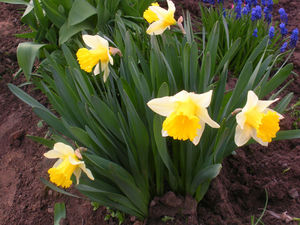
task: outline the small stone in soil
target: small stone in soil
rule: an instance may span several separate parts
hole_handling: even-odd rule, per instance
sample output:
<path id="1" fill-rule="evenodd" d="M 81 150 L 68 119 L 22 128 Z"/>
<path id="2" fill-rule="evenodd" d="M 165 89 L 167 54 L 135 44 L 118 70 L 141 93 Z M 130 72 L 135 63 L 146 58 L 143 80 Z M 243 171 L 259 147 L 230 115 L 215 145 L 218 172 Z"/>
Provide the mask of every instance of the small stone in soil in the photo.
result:
<path id="1" fill-rule="evenodd" d="M 299 194 L 297 190 L 295 189 L 297 188 L 292 188 L 294 189 L 290 189 L 288 192 L 289 196 L 294 199 L 298 198 L 299 196 Z"/>

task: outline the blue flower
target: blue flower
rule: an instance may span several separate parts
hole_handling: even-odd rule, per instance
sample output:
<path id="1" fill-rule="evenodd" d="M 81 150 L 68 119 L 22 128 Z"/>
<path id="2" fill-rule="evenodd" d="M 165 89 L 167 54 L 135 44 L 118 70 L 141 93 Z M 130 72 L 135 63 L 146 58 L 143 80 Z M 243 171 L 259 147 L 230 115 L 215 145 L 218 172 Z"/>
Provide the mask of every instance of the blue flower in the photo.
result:
<path id="1" fill-rule="evenodd" d="M 273 9 L 273 0 L 267 0 L 267 6 L 271 12 Z"/>
<path id="2" fill-rule="evenodd" d="M 257 31 L 258 32 L 257 28 L 255 28 L 253 32 L 253 36 L 256 37 L 258 37 Z"/>
<path id="3" fill-rule="evenodd" d="M 252 0 L 253 7 L 254 6 L 258 5 L 257 4 L 257 0 Z"/>
<path id="4" fill-rule="evenodd" d="M 223 5 L 223 0 L 218 0 L 218 3 L 222 3 Z"/>
<path id="5" fill-rule="evenodd" d="M 261 19 L 262 14 L 261 12 L 261 8 L 258 4 L 255 8 L 252 8 L 251 16 L 251 20 L 253 21 Z"/>
<path id="6" fill-rule="evenodd" d="M 240 19 L 241 17 L 242 4 L 242 0 L 237 0 L 237 3 L 234 11 L 236 12 L 236 19 Z"/>
<path id="7" fill-rule="evenodd" d="M 273 39 L 275 30 L 274 26 L 271 26 L 269 30 L 269 36 L 270 40 Z"/>
<path id="8" fill-rule="evenodd" d="M 264 6 L 266 6 L 266 0 L 261 0 L 261 4 Z"/>
<path id="9" fill-rule="evenodd" d="M 288 21 L 288 17 L 284 9 L 282 8 L 281 7 L 278 11 L 280 15 L 280 18 L 283 23 L 287 23 Z"/>
<path id="10" fill-rule="evenodd" d="M 285 43 L 281 46 L 280 51 L 281 53 L 285 52 L 286 48 L 288 43 L 287 42 L 283 42 Z"/>
<path id="11" fill-rule="evenodd" d="M 272 15 L 270 12 L 270 9 L 268 7 L 264 7 L 264 11 L 263 9 L 264 13 L 264 17 L 265 19 L 268 23 L 269 25 L 271 23 Z"/>
<path id="12" fill-rule="evenodd" d="M 295 48 L 298 40 L 298 35 L 299 33 L 298 28 L 295 28 L 292 32 L 290 39 L 290 46 L 291 48 Z"/>
<path id="13" fill-rule="evenodd" d="M 243 7 L 242 12 L 243 15 L 247 15 L 251 10 L 251 9 L 247 3 L 245 7 Z"/>
<path id="14" fill-rule="evenodd" d="M 286 28 L 284 23 L 282 23 L 279 25 L 281 32 L 283 38 L 288 32 L 287 28 Z"/>

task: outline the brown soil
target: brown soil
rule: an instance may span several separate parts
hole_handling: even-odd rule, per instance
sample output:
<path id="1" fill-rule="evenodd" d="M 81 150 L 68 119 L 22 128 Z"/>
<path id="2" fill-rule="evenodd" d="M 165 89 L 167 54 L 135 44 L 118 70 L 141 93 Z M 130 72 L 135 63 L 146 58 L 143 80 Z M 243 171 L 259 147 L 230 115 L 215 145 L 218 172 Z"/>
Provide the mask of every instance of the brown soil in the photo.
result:
<path id="1" fill-rule="evenodd" d="M 16 6 L 0 3 L 1 12 L 0 17 L 0 137 L 1 148 L 0 153 L 0 224 L 11 225 L 53 224 L 53 207 L 56 202 L 66 202 L 67 218 L 63 224 L 77 225 L 82 224 L 89 225 L 118 224 L 115 220 L 103 221 L 106 213 L 104 206 L 93 212 L 90 201 L 63 196 L 48 189 L 41 183 L 40 177 L 47 177 L 47 170 L 53 163 L 43 157 L 43 153 L 48 149 L 28 139 L 26 135 L 44 136 L 48 127 L 38 128 L 37 124 L 40 120 L 32 113 L 32 109 L 12 95 L 7 87 L 7 83 L 21 84 L 25 82 L 24 78 L 13 79 L 13 75 L 18 69 L 15 55 L 17 44 L 23 41 L 14 37 L 15 33 L 21 33 L 25 30 L 20 23 L 20 12 Z M 185 225 L 198 224 L 209 225 L 250 224 L 250 215 L 259 217 L 265 202 L 265 188 L 269 196 L 268 211 L 263 218 L 264 224 L 268 225 L 287 224 L 297 224 L 292 222 L 288 223 L 281 219 L 276 218 L 276 212 L 279 217 L 284 212 L 293 217 L 300 217 L 300 139 L 292 141 L 282 141 L 271 143 L 269 147 L 265 148 L 255 144 L 237 150 L 235 155 L 229 157 L 224 161 L 221 173 L 212 183 L 207 195 L 195 211 L 193 199 L 177 197 L 170 193 L 163 197 L 154 199 L 151 209 L 152 218 L 148 220 L 146 224 L 176 224 Z M 289 16 L 289 31 L 299 24 L 300 18 L 299 8 L 300 4 L 299 0 L 280 0 L 280 7 L 284 7 Z M 186 9 L 190 9 L 195 19 L 199 14 L 197 7 L 197 0 L 181 1 L 177 0 L 176 3 Z M 45 104 L 46 100 L 39 92 L 30 87 L 25 87 L 26 92 L 41 102 Z M 294 102 L 300 97 L 299 76 L 288 90 L 295 92 Z M 298 44 L 293 60 L 296 72 L 300 73 L 300 49 Z M 161 222 L 161 218 L 156 219 L 158 210 L 164 210 L 162 215 L 175 217 L 174 221 Z M 282 125 L 283 129 L 292 129 L 293 119 L 288 113 Z M 125 224 L 143 224 L 128 217 Z M 185 208 L 181 216 L 178 212 L 178 206 Z M 279 6 L 275 6 L 276 13 Z M 78 194 L 74 189 L 72 193 Z"/>

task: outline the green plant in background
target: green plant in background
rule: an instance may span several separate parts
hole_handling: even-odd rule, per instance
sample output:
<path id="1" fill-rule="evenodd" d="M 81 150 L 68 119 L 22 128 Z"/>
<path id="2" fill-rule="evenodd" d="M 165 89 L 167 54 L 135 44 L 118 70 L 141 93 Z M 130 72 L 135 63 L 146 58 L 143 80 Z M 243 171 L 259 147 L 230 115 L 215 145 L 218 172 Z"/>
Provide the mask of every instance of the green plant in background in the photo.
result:
<path id="1" fill-rule="evenodd" d="M 121 212 L 117 210 L 115 211 L 111 209 L 108 207 L 106 208 L 108 215 L 107 213 L 104 219 L 106 221 L 110 219 L 111 218 L 116 218 L 118 220 L 118 224 L 120 225 L 124 222 L 125 218 L 125 217 L 124 213 L 121 213 Z"/>
<path id="2" fill-rule="evenodd" d="M 50 52 L 60 48 L 61 45 L 65 43 L 71 45 L 75 42 L 79 42 L 78 38 L 80 38 L 82 31 L 99 32 L 99 31 L 108 35 L 114 32 L 115 17 L 121 17 L 126 28 L 131 29 L 141 34 L 142 28 L 141 24 L 143 12 L 153 0 L 62 0 L 0 0 L 1 2 L 24 5 L 26 8 L 22 16 L 21 21 L 29 27 L 31 31 L 27 33 L 17 35 L 18 37 L 31 39 L 31 42 L 22 43 L 18 46 L 17 53 L 18 62 L 20 67 L 23 71 L 27 79 L 30 80 L 31 73 L 35 57 L 40 55 L 43 59 L 43 52 L 39 50 L 44 47 Z"/>
<path id="3" fill-rule="evenodd" d="M 100 45 L 94 49 L 83 50 L 95 55 L 82 65 L 78 49 L 83 47 L 82 42 L 62 45 L 61 50 L 50 53 L 44 50 L 46 58 L 31 81 L 47 96 L 55 113 L 46 108 L 14 85 L 9 84 L 10 91 L 32 107 L 34 112 L 53 129 L 52 140 L 35 139 L 47 144 L 55 151 L 58 141 L 72 146 L 71 139 L 77 147 L 84 147 L 88 151 L 79 151 L 80 155 L 69 157 L 65 160 L 74 166 L 81 158 L 90 170 L 94 180 L 89 179 L 84 175 L 75 187 L 92 201 L 135 216 L 140 219 L 147 217 L 149 202 L 154 196 L 161 195 L 168 190 L 184 195 L 192 195 L 198 202 L 202 199 L 208 189 L 210 183 L 219 173 L 223 159 L 232 153 L 241 142 L 234 141 L 237 133 L 245 144 L 252 137 L 256 140 L 262 140 L 264 145 L 272 140 L 300 138 L 300 130 L 278 131 L 278 121 L 291 99 L 292 93 L 280 100 L 272 112 L 268 107 L 284 88 L 274 92 L 286 79 L 291 72 L 293 66 L 284 62 L 271 77 L 275 62 L 273 58 L 280 57 L 278 52 L 265 57 L 269 44 L 269 38 L 265 37 L 249 54 L 234 88 L 227 90 L 226 85 L 230 65 L 242 43 L 240 38 L 234 41 L 222 56 L 218 51 L 222 25 L 217 20 L 211 30 L 202 41 L 202 46 L 199 50 L 188 13 L 185 19 L 183 33 L 166 30 L 171 24 L 168 11 L 155 4 L 147 8 L 159 17 L 151 22 L 156 25 L 151 35 L 166 29 L 161 36 L 136 36 L 137 32 L 132 32 L 121 17 L 115 17 L 114 31 L 106 36 L 89 36 L 101 41 L 105 39 L 122 52 L 123 57 L 114 57 L 114 65 L 108 64 L 107 59 L 112 53 L 107 51 L 108 45 Z M 59 187 L 67 179 L 69 185 L 70 177 L 61 177 L 54 181 Z M 89 73 L 100 63 L 99 76 Z M 104 62 L 109 69 L 109 76 L 103 76 L 106 71 L 101 69 Z M 274 117 L 278 119 L 269 127 L 267 121 Z M 269 101 L 258 100 L 270 95 Z M 235 133 L 238 125 L 244 131 Z M 141 25 L 140 29 L 146 32 L 146 28 Z M 164 116 L 166 120 L 152 111 Z M 90 63 L 89 69 L 83 70 Z M 235 116 L 238 111 L 240 116 Z"/>
<path id="4" fill-rule="evenodd" d="M 54 225 L 60 225 L 60 223 L 61 219 L 65 219 L 66 218 L 66 214 L 65 203 L 55 203 L 54 210 Z"/>
<path id="5" fill-rule="evenodd" d="M 277 21 L 272 27 L 272 21 L 273 1 L 264 1 L 260 4 L 254 3 L 254 1 L 248 0 L 243 5 L 241 0 L 237 0 L 231 9 L 224 9 L 222 4 L 219 4 L 218 7 L 204 7 L 200 2 L 199 4 L 201 12 L 201 26 L 203 31 L 206 31 L 206 34 L 211 32 L 216 21 L 224 25 L 220 27 L 220 39 L 218 43 L 218 57 L 223 57 L 233 42 L 239 38 L 242 40 L 239 51 L 237 53 L 234 59 L 229 65 L 229 69 L 235 76 L 239 75 L 247 60 L 251 53 L 267 35 L 270 40 L 264 56 L 266 58 L 272 54 L 277 63 L 281 62 L 284 58 L 295 46 L 291 46 L 290 50 L 287 47 L 288 39 L 287 35 L 288 31 L 285 27 L 286 20 L 284 19 L 279 27 Z M 200 39 L 207 38 L 204 34 Z M 255 63 L 258 63 L 259 58 L 257 58 Z M 283 10 L 284 14 L 283 16 L 287 16 Z M 279 52 L 283 54 L 279 56 Z"/>

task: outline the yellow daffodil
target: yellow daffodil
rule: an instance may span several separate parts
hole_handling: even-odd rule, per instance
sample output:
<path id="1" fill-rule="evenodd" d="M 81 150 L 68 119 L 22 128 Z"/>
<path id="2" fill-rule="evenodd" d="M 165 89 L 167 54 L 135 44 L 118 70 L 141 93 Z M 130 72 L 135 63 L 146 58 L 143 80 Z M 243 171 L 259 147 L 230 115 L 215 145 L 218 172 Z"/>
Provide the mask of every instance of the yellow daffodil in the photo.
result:
<path id="1" fill-rule="evenodd" d="M 109 73 L 109 68 L 108 64 L 114 65 L 113 64 L 113 59 L 111 56 L 108 41 L 98 35 L 83 35 L 82 38 L 85 43 L 90 49 L 85 48 L 81 48 L 76 52 L 78 63 L 79 61 L 80 67 L 81 69 L 87 72 L 91 72 L 94 66 L 95 66 L 94 71 L 94 75 L 100 74 L 100 67 L 99 63 L 101 62 L 101 71 L 104 72 L 103 78 L 104 82 L 107 80 Z"/>
<path id="2" fill-rule="evenodd" d="M 81 174 L 81 170 L 84 171 L 91 180 L 95 180 L 90 170 L 86 168 L 85 163 L 79 160 L 71 146 L 59 142 L 54 145 L 54 149 L 49 151 L 44 154 L 45 157 L 52 159 L 59 158 L 57 162 L 48 171 L 50 177 L 50 181 L 61 187 L 66 188 L 70 187 L 72 183 L 71 176 L 74 172 L 78 185 Z"/>
<path id="3" fill-rule="evenodd" d="M 259 99 L 253 91 L 248 91 L 247 102 L 245 106 L 240 113 L 237 114 L 236 118 L 237 124 L 235 136 L 235 142 L 237 146 L 241 146 L 248 142 L 251 137 L 263 146 L 267 146 L 270 141 L 271 143 L 272 138 L 276 137 L 276 133 L 280 130 L 279 124 L 279 120 L 283 118 L 283 116 L 267 107 L 279 99 L 272 100 L 268 100 L 264 101 Z"/>
<path id="4" fill-rule="evenodd" d="M 163 33 L 167 28 L 170 29 L 170 26 L 176 24 L 176 20 L 174 18 L 174 14 L 176 9 L 174 4 L 171 0 L 167 0 L 168 8 L 168 10 L 161 8 L 158 3 L 152 3 L 152 5 L 144 12 L 143 16 L 150 24 L 146 32 L 151 35 L 158 35 Z"/>
<path id="5" fill-rule="evenodd" d="M 212 95 L 212 90 L 202 94 L 196 94 L 192 92 L 187 92 L 184 90 L 175 95 L 158 98 L 150 100 L 147 104 L 153 111 L 163 116 L 168 117 L 163 121 L 162 132 L 162 136 L 170 136 L 175 139 L 182 140 L 188 140 L 192 141 L 194 145 L 197 145 L 199 142 L 205 127 L 205 123 L 214 128 L 219 128 L 219 126 L 216 122 L 212 120 L 208 114 L 207 108 L 210 103 Z"/>

